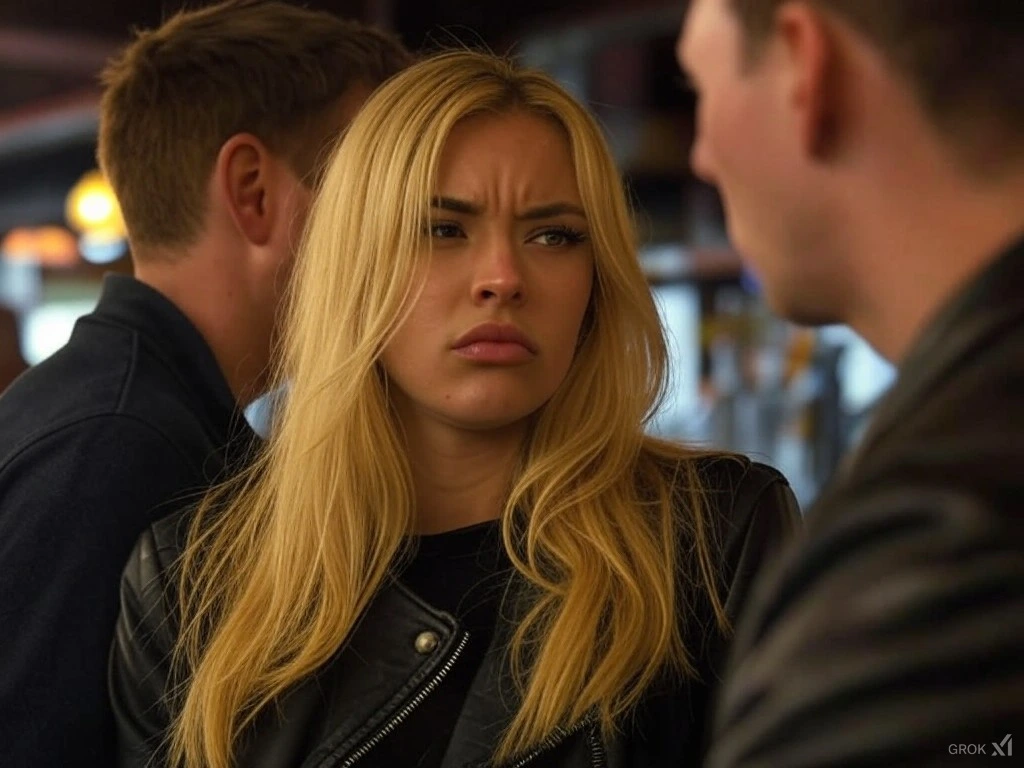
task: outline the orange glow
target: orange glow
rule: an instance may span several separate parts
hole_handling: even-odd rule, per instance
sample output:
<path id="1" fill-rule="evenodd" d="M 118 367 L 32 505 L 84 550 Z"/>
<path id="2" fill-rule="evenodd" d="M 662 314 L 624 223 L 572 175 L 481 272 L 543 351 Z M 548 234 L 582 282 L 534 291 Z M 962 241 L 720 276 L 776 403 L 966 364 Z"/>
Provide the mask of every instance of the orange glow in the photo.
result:
<path id="1" fill-rule="evenodd" d="M 52 226 L 35 228 L 18 228 L 10 231 L 0 244 L 0 253 L 3 259 L 12 262 L 34 262 L 43 266 L 54 267 L 73 266 L 79 262 L 77 243 L 75 237 L 67 230 L 61 227 Z"/>

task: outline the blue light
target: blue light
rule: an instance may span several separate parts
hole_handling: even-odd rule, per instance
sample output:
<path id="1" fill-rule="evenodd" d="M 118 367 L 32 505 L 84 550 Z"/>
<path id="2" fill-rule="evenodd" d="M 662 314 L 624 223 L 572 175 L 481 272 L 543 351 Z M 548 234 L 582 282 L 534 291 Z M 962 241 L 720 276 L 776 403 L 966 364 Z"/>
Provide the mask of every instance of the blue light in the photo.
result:
<path id="1" fill-rule="evenodd" d="M 127 251 L 127 241 L 122 238 L 111 239 L 92 235 L 83 235 L 79 241 L 79 250 L 83 259 L 91 263 L 100 265 L 112 263 L 124 256 Z"/>

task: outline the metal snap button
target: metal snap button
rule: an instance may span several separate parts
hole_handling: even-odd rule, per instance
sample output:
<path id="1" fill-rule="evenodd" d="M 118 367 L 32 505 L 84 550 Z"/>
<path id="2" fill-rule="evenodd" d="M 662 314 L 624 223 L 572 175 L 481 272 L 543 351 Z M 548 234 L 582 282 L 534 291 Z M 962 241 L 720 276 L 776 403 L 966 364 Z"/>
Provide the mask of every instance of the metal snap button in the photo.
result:
<path id="1" fill-rule="evenodd" d="M 415 642 L 415 650 L 419 653 L 425 655 L 434 651 L 437 647 L 439 643 L 439 637 L 435 632 L 429 631 L 424 631 L 417 636 Z"/>

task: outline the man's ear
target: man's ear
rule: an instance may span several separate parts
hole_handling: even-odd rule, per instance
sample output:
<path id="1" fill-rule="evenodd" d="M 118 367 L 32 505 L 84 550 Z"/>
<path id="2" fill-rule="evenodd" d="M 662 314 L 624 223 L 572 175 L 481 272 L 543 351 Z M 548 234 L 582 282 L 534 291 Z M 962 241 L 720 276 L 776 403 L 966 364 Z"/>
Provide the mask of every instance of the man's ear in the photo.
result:
<path id="1" fill-rule="evenodd" d="M 807 2 L 788 2 L 780 5 L 775 18 L 776 32 L 792 75 L 789 85 L 791 105 L 795 111 L 801 145 L 805 152 L 816 158 L 822 158 L 831 151 L 836 137 L 839 97 L 835 83 L 836 53 L 835 42 L 825 18 L 820 11 Z"/>
<path id="2" fill-rule="evenodd" d="M 220 149 L 214 168 L 214 182 L 222 196 L 226 208 L 240 233 L 252 244 L 258 246 L 266 245 L 273 232 L 275 208 L 271 199 L 272 191 L 273 158 L 267 148 L 257 137 L 243 132 L 230 137 Z"/>

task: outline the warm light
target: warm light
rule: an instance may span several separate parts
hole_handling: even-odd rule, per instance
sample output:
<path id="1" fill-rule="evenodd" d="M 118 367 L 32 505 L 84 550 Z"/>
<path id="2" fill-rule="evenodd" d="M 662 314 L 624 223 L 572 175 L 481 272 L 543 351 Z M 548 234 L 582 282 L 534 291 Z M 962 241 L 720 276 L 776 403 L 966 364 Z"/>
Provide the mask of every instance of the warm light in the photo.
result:
<path id="1" fill-rule="evenodd" d="M 92 226 L 100 225 L 108 221 L 113 213 L 114 209 L 113 201 L 107 196 L 96 190 L 90 190 L 78 200 L 78 214 L 82 221 Z"/>
<path id="2" fill-rule="evenodd" d="M 70 191 L 66 203 L 66 217 L 71 227 L 81 234 L 98 235 L 107 240 L 123 239 L 126 235 L 125 227 L 117 200 L 111 187 L 100 171 L 94 170 L 85 174 Z"/>
<path id="3" fill-rule="evenodd" d="M 29 262 L 51 267 L 72 266 L 78 262 L 78 252 L 76 240 L 72 234 L 62 227 L 41 227 L 39 228 L 17 228 L 9 232 L 0 244 L 0 253 L 5 260 L 12 262 Z"/>

